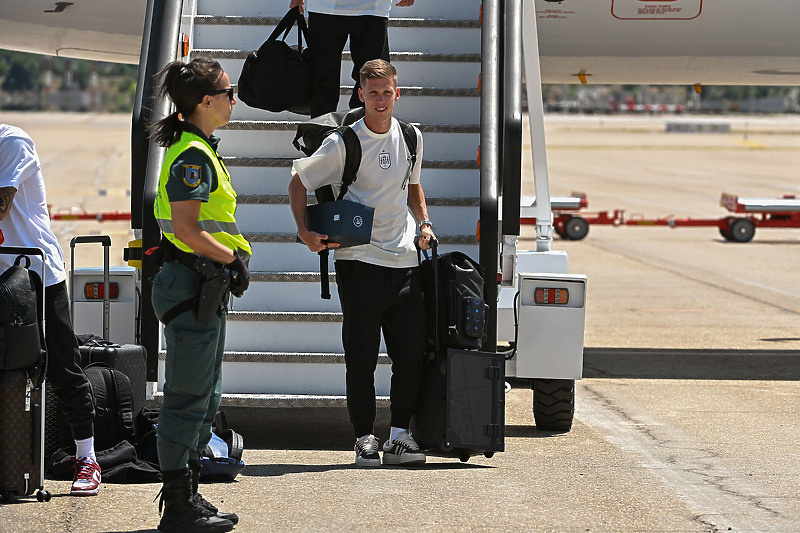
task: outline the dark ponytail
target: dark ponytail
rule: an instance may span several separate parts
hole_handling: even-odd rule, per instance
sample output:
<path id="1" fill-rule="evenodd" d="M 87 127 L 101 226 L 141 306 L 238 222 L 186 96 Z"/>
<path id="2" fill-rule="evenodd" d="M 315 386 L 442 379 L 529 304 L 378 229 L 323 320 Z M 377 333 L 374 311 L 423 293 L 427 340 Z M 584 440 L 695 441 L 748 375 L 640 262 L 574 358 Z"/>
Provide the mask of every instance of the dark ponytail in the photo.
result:
<path id="1" fill-rule="evenodd" d="M 219 78 L 223 75 L 223 69 L 217 61 L 200 56 L 187 63 L 176 61 L 169 63 L 159 72 L 154 77 L 159 86 L 157 97 L 168 96 L 175 105 L 176 111 L 165 118 L 151 125 L 150 130 L 150 137 L 153 142 L 165 147 L 172 145 L 179 137 L 182 130 L 181 123 L 181 116 L 185 119 L 194 113 L 197 105 L 202 102 L 204 96 L 214 91 Z"/>

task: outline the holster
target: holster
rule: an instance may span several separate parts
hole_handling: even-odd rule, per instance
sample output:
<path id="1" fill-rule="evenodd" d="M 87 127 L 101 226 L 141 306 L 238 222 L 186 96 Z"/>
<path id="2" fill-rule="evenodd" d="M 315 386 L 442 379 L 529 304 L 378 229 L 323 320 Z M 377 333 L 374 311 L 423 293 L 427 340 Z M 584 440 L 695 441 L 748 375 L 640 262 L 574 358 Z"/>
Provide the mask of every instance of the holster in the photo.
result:
<path id="1" fill-rule="evenodd" d="M 194 297 L 179 304 L 167 311 L 161 321 L 166 325 L 174 318 L 190 309 L 194 310 L 196 320 L 203 325 L 210 325 L 215 315 L 227 304 L 231 279 L 230 270 L 227 266 L 204 257 L 182 251 L 163 237 L 159 248 L 164 261 L 177 261 L 191 268 L 197 272 L 196 293 Z"/>
<path id="2" fill-rule="evenodd" d="M 231 281 L 230 270 L 224 266 L 218 269 L 207 258 L 201 257 L 198 261 L 198 270 L 200 286 L 195 301 L 195 313 L 197 321 L 203 325 L 209 325 L 215 316 L 226 302 L 225 301 Z"/>

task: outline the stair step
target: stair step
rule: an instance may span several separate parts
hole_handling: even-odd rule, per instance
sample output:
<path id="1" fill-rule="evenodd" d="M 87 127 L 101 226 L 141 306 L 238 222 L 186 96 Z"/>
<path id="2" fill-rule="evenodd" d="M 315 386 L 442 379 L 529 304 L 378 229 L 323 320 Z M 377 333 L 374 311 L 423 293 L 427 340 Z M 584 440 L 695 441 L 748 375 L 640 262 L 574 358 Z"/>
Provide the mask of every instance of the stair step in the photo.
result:
<path id="1" fill-rule="evenodd" d="M 307 408 L 346 408 L 347 404 L 345 395 L 300 395 L 278 394 L 237 394 L 223 393 L 221 401 L 221 407 L 271 408 L 278 409 Z M 387 408 L 390 402 L 389 396 L 376 396 L 377 408 Z M 154 404 L 159 405 L 163 402 L 163 391 L 155 393 L 150 401 Z"/>
<path id="2" fill-rule="evenodd" d="M 200 14 L 194 18 L 196 25 L 227 26 L 270 26 L 275 27 L 281 20 L 283 16 L 245 16 L 227 15 L 221 16 Z M 389 17 L 389 28 L 406 27 L 420 28 L 465 28 L 480 29 L 480 23 L 477 18 L 473 19 L 413 18 L 399 18 Z"/>
<path id="3" fill-rule="evenodd" d="M 439 28 L 428 28 L 420 26 L 397 26 L 390 28 L 390 50 L 444 53 L 480 53 L 481 44 L 480 31 L 478 27 L 447 26 L 445 20 Z M 232 17 L 223 17 L 218 20 L 228 21 L 228 24 L 203 24 L 204 17 L 198 17 L 194 30 L 194 46 L 198 49 L 216 48 L 221 49 L 257 50 L 273 31 L 275 25 L 251 24 L 236 24 L 246 19 Z M 291 45 L 297 44 L 297 34 L 294 30 L 285 41 Z"/>
<path id="4" fill-rule="evenodd" d="M 222 2 L 218 0 L 197 0 L 197 13 L 210 15 L 269 16 L 280 19 L 286 12 L 288 6 L 288 2 L 271 2 L 247 0 L 226 0 Z M 454 10 L 452 2 L 443 1 L 433 2 L 425 2 L 419 1 L 409 7 L 394 7 L 390 12 L 390 16 L 403 17 L 417 17 L 451 19 L 462 19 L 466 16 L 473 16 L 476 20 L 479 16 L 480 0 L 458 0 L 458 8 Z"/>
<path id="5" fill-rule="evenodd" d="M 247 195 L 239 194 L 237 197 L 237 205 L 289 205 L 289 199 L 288 195 L 252 194 Z M 426 195 L 426 202 L 427 206 L 443 206 L 456 207 L 479 206 L 479 198 L 475 197 L 447 197 L 449 198 L 435 197 Z M 316 204 L 316 197 L 311 193 L 308 197 L 308 204 Z"/>
<path id="6" fill-rule="evenodd" d="M 317 254 L 310 252 L 305 245 L 296 242 L 296 233 L 283 235 L 259 234 L 246 234 L 245 238 L 249 240 L 253 249 L 253 255 L 250 265 L 255 270 L 296 270 L 310 272 L 319 272 L 319 258 Z M 476 235 L 474 233 L 465 235 L 444 235 L 436 234 L 441 244 L 439 249 L 440 253 L 457 250 L 467 254 L 477 260 L 479 256 L 479 249 Z M 333 260 L 329 260 L 329 271 L 333 270 Z M 466 229 L 474 229 L 474 225 Z"/>
<path id="7" fill-rule="evenodd" d="M 422 174 L 422 182 L 426 196 L 434 199 L 451 197 L 456 198 L 478 198 L 480 189 L 479 170 L 467 168 L 459 162 L 453 162 L 452 168 L 440 168 L 444 165 L 433 165 L 427 166 L 423 161 Z M 237 166 L 227 165 L 240 202 L 242 197 L 252 195 L 269 195 L 282 196 L 286 195 L 290 178 L 290 166 L 291 162 L 287 161 L 285 166 Z M 471 162 L 471 166 L 476 166 L 476 162 Z"/>

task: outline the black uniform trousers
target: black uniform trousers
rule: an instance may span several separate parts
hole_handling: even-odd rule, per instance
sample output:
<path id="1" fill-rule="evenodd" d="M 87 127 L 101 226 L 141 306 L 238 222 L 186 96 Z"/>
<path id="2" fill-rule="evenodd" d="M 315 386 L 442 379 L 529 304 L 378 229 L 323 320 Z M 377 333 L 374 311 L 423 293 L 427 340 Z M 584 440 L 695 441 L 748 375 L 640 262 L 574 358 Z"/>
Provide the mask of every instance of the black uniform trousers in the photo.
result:
<path id="1" fill-rule="evenodd" d="M 63 281 L 45 288 L 45 337 L 48 356 L 47 377 L 55 394 L 63 405 L 66 420 L 71 428 L 74 440 L 82 440 L 93 436 L 94 409 L 89 382 L 80 366 L 80 352 L 70 318 L 70 306 L 66 288 L 66 283 Z"/>
<path id="2" fill-rule="evenodd" d="M 313 87 L 311 109 L 311 116 L 314 117 L 337 110 L 340 93 L 340 79 L 342 52 L 349 36 L 353 64 L 352 77 L 355 81 L 353 92 L 349 104 L 350 108 L 364 107 L 358 96 L 359 80 L 359 71 L 366 61 L 377 59 L 389 60 L 388 27 L 388 18 L 368 15 L 355 16 L 333 15 L 309 12 L 308 23 L 308 44 L 312 59 L 312 77 Z"/>
<path id="3" fill-rule="evenodd" d="M 335 264 L 337 285 L 343 314 L 342 338 L 345 351 L 347 405 L 356 438 L 373 432 L 376 410 L 374 378 L 380 346 L 380 335 L 382 330 L 388 354 L 392 362 L 392 372 L 390 397 L 391 426 L 407 429 L 417 406 L 422 380 L 425 322 L 419 268 L 390 268 L 352 260 L 337 260 Z"/>

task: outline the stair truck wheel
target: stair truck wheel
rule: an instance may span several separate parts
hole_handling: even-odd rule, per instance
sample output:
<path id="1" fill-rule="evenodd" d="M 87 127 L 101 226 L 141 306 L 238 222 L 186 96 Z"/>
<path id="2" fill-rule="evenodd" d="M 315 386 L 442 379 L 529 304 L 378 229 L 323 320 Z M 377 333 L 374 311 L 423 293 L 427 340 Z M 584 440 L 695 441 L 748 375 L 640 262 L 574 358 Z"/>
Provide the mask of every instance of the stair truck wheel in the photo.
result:
<path id="1" fill-rule="evenodd" d="M 583 217 L 577 216 L 572 216 L 565 222 L 565 232 L 569 240 L 582 240 L 588 234 L 589 228 L 589 224 Z"/>
<path id="2" fill-rule="evenodd" d="M 533 401 L 533 414 L 537 429 L 551 431 L 569 431 L 572 425 L 574 414 L 575 395 L 574 380 L 560 379 L 537 379 L 532 379 Z"/>
<path id="3" fill-rule="evenodd" d="M 737 219 L 734 217 L 726 217 L 719 227 L 719 232 L 723 238 L 727 241 L 732 241 L 733 237 L 731 233 L 731 224 Z"/>
<path id="4" fill-rule="evenodd" d="M 731 223 L 730 230 L 731 236 L 734 241 L 743 243 L 748 242 L 752 239 L 755 233 L 755 226 L 751 219 L 739 218 Z"/>

